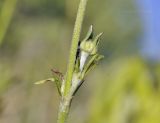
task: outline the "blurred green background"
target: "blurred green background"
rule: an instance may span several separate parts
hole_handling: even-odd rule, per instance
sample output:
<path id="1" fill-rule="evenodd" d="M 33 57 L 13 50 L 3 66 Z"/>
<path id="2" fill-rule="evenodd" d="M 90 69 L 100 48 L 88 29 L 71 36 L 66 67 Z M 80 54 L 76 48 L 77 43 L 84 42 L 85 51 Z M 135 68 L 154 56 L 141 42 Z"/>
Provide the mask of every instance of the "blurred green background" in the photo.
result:
<path id="1" fill-rule="evenodd" d="M 34 82 L 43 79 L 53 76 L 50 70 L 52 67 L 65 73 L 74 23 L 79 0 L 0 0 L 0 123 L 56 123 L 59 99 L 54 83 L 47 83 L 43 85 L 34 85 Z M 105 59 L 101 63 L 89 76 L 84 84 L 74 99 L 68 121 L 68 123 L 160 123 L 160 62 L 156 61 L 152 62 L 142 57 L 140 53 L 140 38 L 143 33 L 143 23 L 134 0 L 89 0 L 81 38 L 82 38 L 92 23 L 95 29 L 96 33 L 104 32 L 104 34 L 100 46 L 100 52 L 105 55 Z"/>

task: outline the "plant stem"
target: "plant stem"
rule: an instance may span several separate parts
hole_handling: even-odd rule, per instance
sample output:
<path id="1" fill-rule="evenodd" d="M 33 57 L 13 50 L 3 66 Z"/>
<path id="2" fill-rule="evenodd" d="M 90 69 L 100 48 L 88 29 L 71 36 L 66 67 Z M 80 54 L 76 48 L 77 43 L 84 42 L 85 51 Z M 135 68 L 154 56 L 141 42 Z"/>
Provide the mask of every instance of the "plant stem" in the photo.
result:
<path id="1" fill-rule="evenodd" d="M 72 99 L 73 98 L 62 98 L 60 102 L 59 110 L 58 119 L 57 123 L 65 123 L 68 116 L 69 111 Z"/>
<path id="2" fill-rule="evenodd" d="M 2 42 L 9 26 L 11 20 L 13 16 L 14 10 L 15 12 L 17 1 L 19 0 L 5 0 L 4 3 L 2 1 L 3 5 L 0 11 L 0 46 Z"/>
<path id="3" fill-rule="evenodd" d="M 69 59 L 67 70 L 65 81 L 64 85 L 61 86 L 64 86 L 64 93 L 63 91 L 62 95 L 59 108 L 58 120 L 57 123 L 65 123 L 68 115 L 72 99 L 71 89 L 71 85 L 74 69 L 75 62 L 76 58 L 76 55 L 78 47 L 78 43 L 80 39 L 81 29 L 82 29 L 82 25 L 84 18 L 85 11 L 87 3 L 88 0 L 80 0 L 77 16 L 74 28 L 72 40 Z"/>
<path id="4" fill-rule="evenodd" d="M 77 47 L 78 49 L 78 43 L 80 38 L 81 28 L 82 30 L 82 25 L 84 17 L 86 6 L 88 0 L 80 0 L 79 8 L 78 11 L 76 20 L 74 29 L 73 33 L 72 42 L 71 46 L 69 59 L 67 71 L 65 83 L 64 93 L 65 97 L 68 93 L 70 89 L 71 85 L 72 78 L 73 74 L 75 61 L 76 57 Z"/>

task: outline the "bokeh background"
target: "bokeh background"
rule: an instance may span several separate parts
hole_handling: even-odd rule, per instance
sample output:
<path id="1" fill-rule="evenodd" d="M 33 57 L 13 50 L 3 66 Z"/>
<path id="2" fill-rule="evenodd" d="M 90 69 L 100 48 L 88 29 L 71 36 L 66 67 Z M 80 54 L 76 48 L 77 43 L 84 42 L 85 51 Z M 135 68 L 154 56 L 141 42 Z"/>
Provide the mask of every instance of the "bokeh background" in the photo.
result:
<path id="1" fill-rule="evenodd" d="M 101 63 L 88 77 L 86 81 L 75 97 L 70 112 L 68 123 L 160 123 L 160 38 L 159 34 L 160 30 L 160 8 L 160 4 L 159 0 L 89 0 L 81 38 L 82 39 L 92 23 L 95 29 L 95 33 L 104 32 L 100 47 L 100 52 L 106 57 Z M 0 0 L 0 123 L 56 123 L 59 99 L 54 83 L 48 83 L 41 85 L 34 85 L 34 82 L 53 76 L 50 69 L 55 68 L 65 73 L 70 46 L 71 39 L 77 8 L 79 0 Z"/>

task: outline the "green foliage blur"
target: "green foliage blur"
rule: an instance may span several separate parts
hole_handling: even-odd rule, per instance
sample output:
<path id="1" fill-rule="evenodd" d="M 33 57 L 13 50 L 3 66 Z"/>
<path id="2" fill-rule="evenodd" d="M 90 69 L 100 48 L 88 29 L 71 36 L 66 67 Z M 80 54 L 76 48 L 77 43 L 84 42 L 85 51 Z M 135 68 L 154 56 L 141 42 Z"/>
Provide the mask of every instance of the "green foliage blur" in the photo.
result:
<path id="1" fill-rule="evenodd" d="M 49 70 L 53 68 L 65 73 L 69 52 L 70 44 L 77 8 L 79 0 L 0 0 L 0 123 L 56 123 L 59 99 L 54 83 L 47 83 L 43 85 L 33 85 L 36 81 L 52 77 L 52 72 Z M 152 62 L 145 59 L 140 55 L 140 43 L 139 39 L 143 32 L 142 23 L 134 0 L 89 0 L 81 38 L 83 37 L 91 24 L 94 24 L 95 33 L 104 32 L 104 34 L 100 46 L 101 47 L 100 52 L 105 55 L 105 59 L 101 63 L 89 76 L 84 84 L 74 99 L 68 121 L 70 123 L 160 123 L 160 63 L 156 62 Z"/>

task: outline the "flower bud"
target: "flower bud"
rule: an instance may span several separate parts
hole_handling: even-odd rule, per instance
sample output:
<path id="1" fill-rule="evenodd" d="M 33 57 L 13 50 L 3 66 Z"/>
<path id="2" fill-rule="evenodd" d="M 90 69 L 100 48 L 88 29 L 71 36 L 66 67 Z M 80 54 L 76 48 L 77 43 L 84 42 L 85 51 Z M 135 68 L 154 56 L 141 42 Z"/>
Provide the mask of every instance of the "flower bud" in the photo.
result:
<path id="1" fill-rule="evenodd" d="M 98 35 L 93 39 L 93 27 L 92 24 L 88 32 L 86 37 L 82 41 L 80 45 L 80 55 L 81 53 L 80 58 L 80 71 L 82 71 L 87 60 L 90 55 L 94 55 L 97 54 L 97 50 L 101 35 L 103 34 L 101 33 Z"/>
<path id="2" fill-rule="evenodd" d="M 87 52 L 89 55 L 93 55 L 96 54 L 97 50 L 97 46 L 94 44 L 96 43 L 94 43 L 90 40 L 88 41 L 82 41 L 81 45 L 80 46 L 81 51 Z"/>

